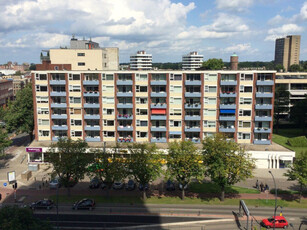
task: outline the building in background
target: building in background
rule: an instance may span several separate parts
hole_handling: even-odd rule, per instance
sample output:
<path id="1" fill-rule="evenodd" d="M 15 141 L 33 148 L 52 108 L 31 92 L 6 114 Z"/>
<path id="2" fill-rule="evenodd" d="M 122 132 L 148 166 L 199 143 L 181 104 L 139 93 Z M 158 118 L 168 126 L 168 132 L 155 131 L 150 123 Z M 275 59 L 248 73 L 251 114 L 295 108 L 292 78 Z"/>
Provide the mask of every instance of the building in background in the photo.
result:
<path id="1" fill-rule="evenodd" d="M 238 55 L 234 53 L 234 55 L 233 53 L 230 57 L 230 69 L 233 70 L 238 70 L 238 62 L 239 64 L 238 59 L 239 59 Z"/>
<path id="2" fill-rule="evenodd" d="M 13 80 L 11 79 L 0 79 L 0 106 L 4 107 L 5 106 L 6 106 L 9 100 L 13 100 Z"/>
<path id="3" fill-rule="evenodd" d="M 130 69 L 133 70 L 151 70 L 152 68 L 152 54 L 147 54 L 146 51 L 142 50 L 144 51 L 139 51 L 135 54 L 130 56 Z"/>
<path id="4" fill-rule="evenodd" d="M 183 55 L 182 58 L 182 69 L 185 70 L 193 70 L 197 69 L 201 67 L 203 62 L 203 55 L 198 54 L 198 52 L 197 51 L 193 51 L 186 55 Z"/>
<path id="5" fill-rule="evenodd" d="M 23 73 L 29 70 L 30 65 L 28 63 L 24 63 L 20 65 L 16 62 L 12 63 L 14 62 L 9 61 L 7 64 L 1 65 L 0 66 L 0 72 L 4 70 L 8 70 L 15 71 L 16 72 L 11 72 L 10 74 L 13 74 L 18 71 L 21 71 L 19 72 Z"/>
<path id="6" fill-rule="evenodd" d="M 300 50 L 300 44 L 301 36 L 299 35 L 290 35 L 284 38 L 280 38 L 276 39 L 275 46 L 275 64 L 282 64 L 286 71 L 287 71 L 291 65 L 295 64 L 299 64 Z"/>
<path id="7" fill-rule="evenodd" d="M 68 48 L 52 49 L 43 51 L 41 54 L 41 58 L 42 64 L 36 65 L 36 70 L 77 70 L 81 71 L 90 70 L 119 70 L 119 49 L 114 47 L 105 47 L 101 48 L 98 43 L 94 42 L 90 40 L 79 40 L 73 37 L 70 42 L 70 47 Z"/>

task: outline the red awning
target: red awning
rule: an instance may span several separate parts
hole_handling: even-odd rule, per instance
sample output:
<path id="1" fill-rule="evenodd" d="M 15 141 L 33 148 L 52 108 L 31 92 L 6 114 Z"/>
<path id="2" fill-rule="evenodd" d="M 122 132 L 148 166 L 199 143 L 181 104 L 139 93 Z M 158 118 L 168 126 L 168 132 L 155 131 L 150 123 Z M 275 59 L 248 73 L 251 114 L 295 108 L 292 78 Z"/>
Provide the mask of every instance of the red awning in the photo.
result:
<path id="1" fill-rule="evenodd" d="M 152 109 L 152 114 L 156 114 L 165 115 L 166 113 L 166 109 Z"/>

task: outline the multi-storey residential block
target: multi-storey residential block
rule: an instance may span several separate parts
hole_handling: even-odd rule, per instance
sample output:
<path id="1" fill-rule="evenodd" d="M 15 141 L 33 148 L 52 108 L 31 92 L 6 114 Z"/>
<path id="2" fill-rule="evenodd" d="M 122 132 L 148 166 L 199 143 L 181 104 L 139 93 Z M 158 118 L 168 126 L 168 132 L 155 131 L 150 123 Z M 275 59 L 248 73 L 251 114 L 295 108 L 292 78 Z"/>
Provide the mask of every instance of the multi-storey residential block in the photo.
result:
<path id="1" fill-rule="evenodd" d="M 148 54 L 144 51 L 138 51 L 135 55 L 131 55 L 130 58 L 130 69 L 133 70 L 151 70 L 152 68 L 152 54 Z"/>
<path id="2" fill-rule="evenodd" d="M 6 106 L 9 100 L 13 100 L 13 80 L 11 79 L 0 79 L 0 106 Z"/>
<path id="3" fill-rule="evenodd" d="M 193 70 L 197 69 L 201 67 L 203 62 L 203 55 L 198 54 L 198 52 L 194 51 L 186 55 L 183 55 L 182 58 L 182 69 L 187 70 Z"/>

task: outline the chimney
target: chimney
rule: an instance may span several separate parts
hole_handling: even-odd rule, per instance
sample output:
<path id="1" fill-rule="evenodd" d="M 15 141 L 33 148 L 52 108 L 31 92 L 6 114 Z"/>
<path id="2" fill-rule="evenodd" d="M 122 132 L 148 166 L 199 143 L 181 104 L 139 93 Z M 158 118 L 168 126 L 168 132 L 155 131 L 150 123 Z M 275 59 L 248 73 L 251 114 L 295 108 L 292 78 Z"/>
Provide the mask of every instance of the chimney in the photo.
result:
<path id="1" fill-rule="evenodd" d="M 233 53 L 230 57 L 230 69 L 233 70 L 238 70 L 238 55 L 234 53 L 234 55 Z"/>

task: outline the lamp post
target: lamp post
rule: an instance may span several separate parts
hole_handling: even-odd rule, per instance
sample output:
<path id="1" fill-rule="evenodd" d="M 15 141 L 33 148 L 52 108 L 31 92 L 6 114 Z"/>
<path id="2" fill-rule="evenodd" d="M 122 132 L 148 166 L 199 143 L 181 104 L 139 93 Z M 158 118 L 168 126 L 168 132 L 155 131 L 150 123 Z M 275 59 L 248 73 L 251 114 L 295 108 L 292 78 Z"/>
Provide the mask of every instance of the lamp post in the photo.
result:
<path id="1" fill-rule="evenodd" d="M 273 179 L 275 190 L 275 205 L 274 214 L 274 218 L 273 229 L 275 230 L 275 220 L 276 216 L 277 204 L 277 191 L 275 179 L 271 171 L 268 172 L 271 174 L 271 175 Z"/>

